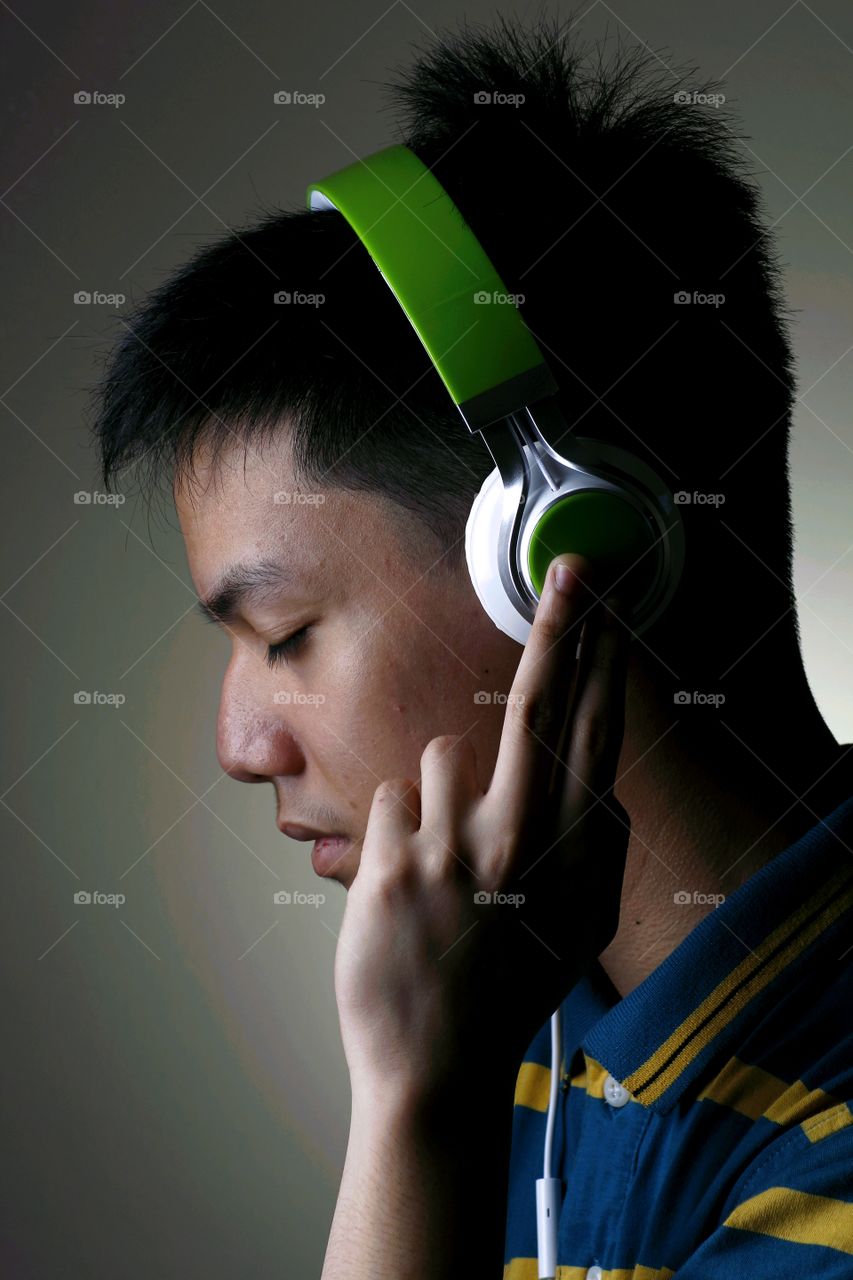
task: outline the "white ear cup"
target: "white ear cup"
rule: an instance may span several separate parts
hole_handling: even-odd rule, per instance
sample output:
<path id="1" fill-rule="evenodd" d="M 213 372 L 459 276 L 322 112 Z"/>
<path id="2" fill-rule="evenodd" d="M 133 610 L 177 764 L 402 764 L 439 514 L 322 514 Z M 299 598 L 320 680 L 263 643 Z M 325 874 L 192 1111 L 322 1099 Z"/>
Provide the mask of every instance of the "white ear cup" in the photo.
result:
<path id="1" fill-rule="evenodd" d="M 658 534 L 659 551 L 655 578 L 642 600 L 633 602 L 629 625 L 634 635 L 640 635 L 659 617 L 674 595 L 681 576 L 685 555 L 685 537 L 680 511 L 664 481 L 645 462 L 622 448 L 597 440 L 575 437 L 571 446 L 571 463 L 565 459 L 556 490 L 537 465 L 528 470 L 525 510 L 518 535 L 518 569 L 531 593 L 539 597 L 530 576 L 528 560 L 532 535 L 542 515 L 557 498 L 583 491 L 595 490 L 617 495 L 640 510 Z M 480 603 L 499 630 L 524 646 L 533 626 L 518 609 L 503 587 L 498 566 L 498 551 L 505 496 L 501 473 L 495 467 L 484 481 L 472 505 L 466 525 L 465 544 L 469 574 Z M 526 465 L 529 460 L 528 445 L 524 446 Z"/>
<path id="2" fill-rule="evenodd" d="M 498 628 L 522 645 L 526 644 L 532 629 L 531 624 L 517 611 L 508 597 L 501 582 L 498 565 L 498 544 L 503 510 L 504 490 L 499 471 L 496 467 L 484 481 L 473 503 L 466 526 L 465 541 L 466 558 L 472 583 L 482 606 Z"/>

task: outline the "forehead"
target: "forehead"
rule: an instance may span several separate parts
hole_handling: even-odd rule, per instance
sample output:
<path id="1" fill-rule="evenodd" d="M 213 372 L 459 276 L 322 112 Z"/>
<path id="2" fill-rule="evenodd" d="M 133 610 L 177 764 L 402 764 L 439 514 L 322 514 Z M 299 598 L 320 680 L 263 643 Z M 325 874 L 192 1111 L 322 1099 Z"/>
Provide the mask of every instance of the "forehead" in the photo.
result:
<path id="1" fill-rule="evenodd" d="M 400 519 L 391 503 L 374 493 L 350 492 L 328 484 L 310 485 L 296 477 L 287 438 L 284 434 L 262 446 L 247 446 L 240 440 L 213 454 L 209 445 L 199 445 L 193 456 L 191 470 L 174 478 L 174 500 L 194 580 L 201 596 L 207 596 L 231 564 L 276 561 L 307 585 L 331 574 L 375 573 L 385 578 L 401 557 Z"/>

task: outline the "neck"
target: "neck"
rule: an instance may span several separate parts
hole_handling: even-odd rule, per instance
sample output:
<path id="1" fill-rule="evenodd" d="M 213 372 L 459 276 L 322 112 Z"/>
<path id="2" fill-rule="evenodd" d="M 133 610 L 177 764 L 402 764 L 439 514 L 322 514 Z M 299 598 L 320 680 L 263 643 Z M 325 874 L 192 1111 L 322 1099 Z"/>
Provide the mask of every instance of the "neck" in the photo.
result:
<path id="1" fill-rule="evenodd" d="M 674 705 L 672 686 L 654 685 L 635 656 L 631 659 L 625 713 L 625 735 L 614 792 L 632 818 L 618 932 L 599 960 L 621 997 L 633 990 L 715 906 L 720 894 L 726 896 L 853 794 L 853 747 L 839 745 L 819 713 L 798 658 L 792 668 L 766 664 L 762 684 L 755 672 L 727 690 L 723 705 Z M 674 899 L 679 890 L 691 895 L 687 904 Z M 773 689 L 767 689 L 767 670 L 773 672 Z"/>

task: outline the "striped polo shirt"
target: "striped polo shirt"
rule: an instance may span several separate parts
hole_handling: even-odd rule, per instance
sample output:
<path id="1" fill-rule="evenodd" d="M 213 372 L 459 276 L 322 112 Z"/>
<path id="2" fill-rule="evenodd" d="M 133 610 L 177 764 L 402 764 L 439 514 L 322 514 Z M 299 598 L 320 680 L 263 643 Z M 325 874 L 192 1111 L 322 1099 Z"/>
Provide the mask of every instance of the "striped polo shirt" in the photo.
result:
<path id="1" fill-rule="evenodd" d="M 557 1280 L 802 1280 L 852 1280 L 853 1271 L 853 795 L 718 904 L 636 988 L 621 999 L 597 960 L 561 1005 L 563 1055 L 554 1138 L 554 1174 L 564 1182 L 557 1243 Z M 538 1278 L 535 1185 L 541 1175 L 550 1082 L 550 1025 L 546 1022 L 530 1045 L 518 1073 L 513 1114 L 504 1280 L 534 1280 Z"/>

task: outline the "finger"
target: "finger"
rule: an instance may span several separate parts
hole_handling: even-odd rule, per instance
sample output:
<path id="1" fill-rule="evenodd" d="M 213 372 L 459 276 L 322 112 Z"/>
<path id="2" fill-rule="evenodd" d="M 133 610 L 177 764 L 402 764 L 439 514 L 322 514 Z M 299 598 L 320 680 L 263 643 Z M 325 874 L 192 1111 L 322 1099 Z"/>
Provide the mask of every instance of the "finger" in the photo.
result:
<path id="1" fill-rule="evenodd" d="M 380 783 L 374 793 L 363 843 L 362 858 L 377 867 L 389 861 L 397 861 L 401 856 L 404 841 L 418 830 L 420 822 L 420 797 L 417 784 L 408 778 L 391 778 Z"/>
<path id="2" fill-rule="evenodd" d="M 579 628 L 579 640 L 565 715 L 560 736 L 551 765 L 548 793 L 552 795 L 558 791 L 562 794 L 565 775 L 568 765 L 571 740 L 571 726 L 579 692 L 584 676 L 584 663 L 588 664 L 593 632 L 596 624 L 598 605 L 595 605 L 583 620 Z"/>
<path id="3" fill-rule="evenodd" d="M 430 837 L 448 854 L 456 853 L 462 821 L 473 800 L 482 794 L 478 783 L 476 753 L 470 737 L 466 735 L 444 735 L 431 740 L 422 754 L 420 764 L 421 832 Z"/>
<path id="4" fill-rule="evenodd" d="M 528 642 L 522 655 L 508 699 L 496 763 L 487 794 L 489 805 L 494 807 L 493 819 L 514 829 L 525 829 L 529 820 L 545 806 L 554 756 L 558 748 L 572 685 L 580 627 L 595 597 L 591 590 L 592 566 L 583 557 L 565 554 L 550 564 Z M 565 564 L 572 570 L 568 596 L 556 590 L 554 578 L 555 563 Z"/>
<path id="5" fill-rule="evenodd" d="M 574 818 L 607 797 L 614 785 L 624 738 L 625 706 L 630 632 L 619 614 L 619 607 L 610 601 L 597 605 L 595 620 L 584 640 L 584 649 L 580 659 L 577 690 L 573 708 L 566 766 L 563 777 L 563 809 Z"/>

